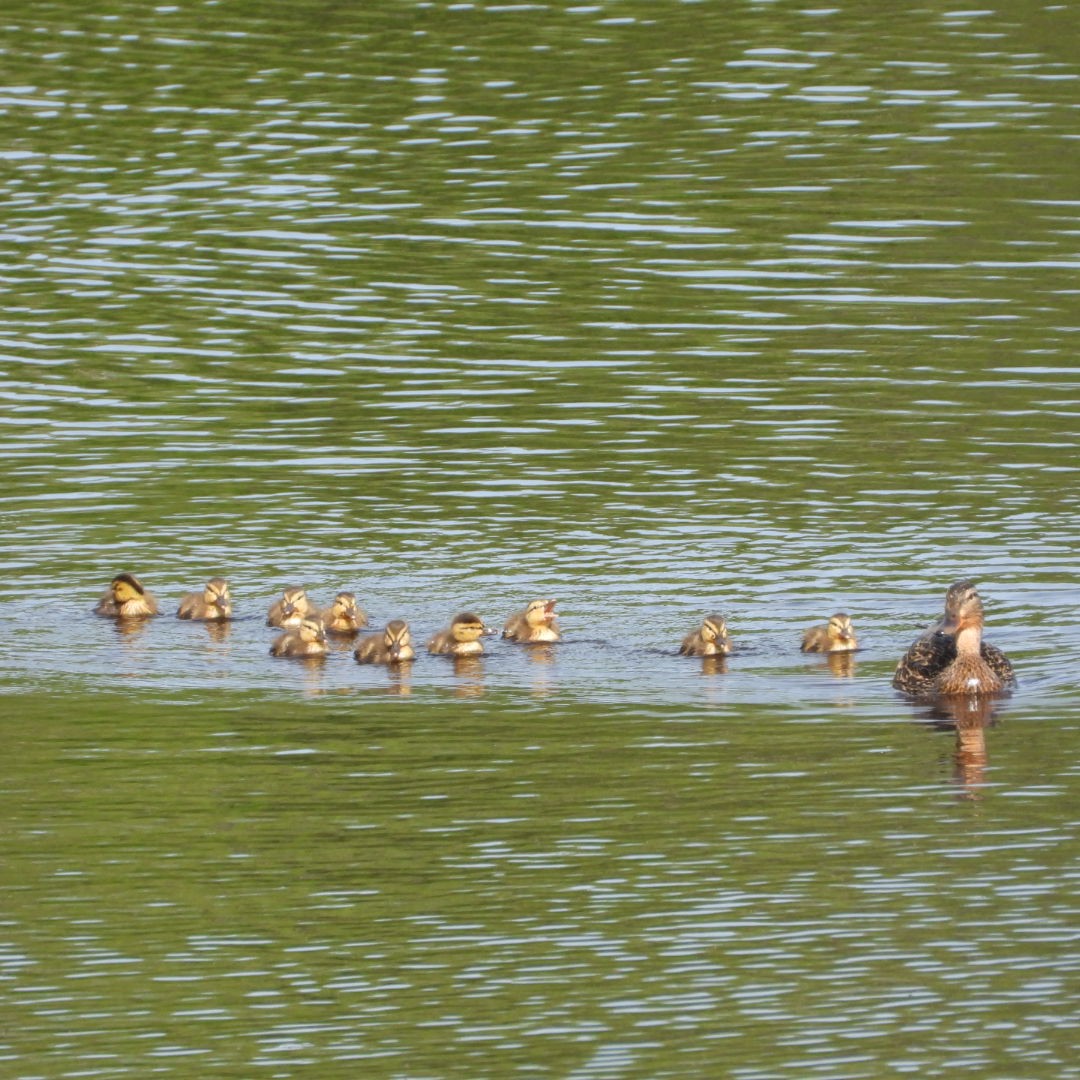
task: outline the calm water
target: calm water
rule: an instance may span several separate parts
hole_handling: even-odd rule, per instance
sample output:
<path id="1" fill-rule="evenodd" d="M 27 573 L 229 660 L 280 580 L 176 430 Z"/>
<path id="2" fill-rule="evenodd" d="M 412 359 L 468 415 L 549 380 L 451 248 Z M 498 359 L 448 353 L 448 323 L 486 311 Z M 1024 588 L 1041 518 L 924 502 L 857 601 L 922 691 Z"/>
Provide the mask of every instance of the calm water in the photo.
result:
<path id="1" fill-rule="evenodd" d="M 1078 183 L 1076 16 L 1066 5 L 1010 1 L 991 9 L 766 3 L 428 4 L 85 4 L 15 0 L 0 19 L 2 256 L 0 553 L 9 638 L 1 656 L 0 1073 L 6 1077 L 278 1077 L 869 1078 L 896 1076 L 1078 1077 L 1078 693 Z M 557 596 L 566 641 L 532 651 L 491 639 L 483 661 L 463 666 L 423 654 L 406 674 L 359 667 L 344 646 L 316 665 L 270 659 L 264 611 L 281 587 L 298 582 L 321 602 L 352 588 L 377 624 L 404 616 L 422 640 L 466 607 L 497 624 L 533 596 Z M 1014 658 L 1021 687 L 992 714 L 933 715 L 890 690 L 894 661 L 961 575 L 980 582 L 991 638 Z M 169 613 L 128 633 L 89 611 L 117 570 L 139 573 Z M 216 573 L 231 579 L 238 619 L 218 632 L 171 618 L 180 595 Z M 800 631 L 839 609 L 852 613 L 863 648 L 844 666 L 799 654 Z M 727 615 L 736 650 L 719 668 L 674 654 L 680 637 L 714 609 Z"/>

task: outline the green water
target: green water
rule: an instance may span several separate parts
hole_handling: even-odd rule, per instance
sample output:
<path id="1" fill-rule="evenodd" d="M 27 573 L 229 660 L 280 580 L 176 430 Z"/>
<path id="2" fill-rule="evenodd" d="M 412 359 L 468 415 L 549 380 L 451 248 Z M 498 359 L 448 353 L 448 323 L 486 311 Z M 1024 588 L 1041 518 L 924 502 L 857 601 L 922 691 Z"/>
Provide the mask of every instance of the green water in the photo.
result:
<path id="1" fill-rule="evenodd" d="M 6 1077 L 276 1077 L 871 1078 L 904 1076 L 1077 1077 L 1077 523 L 1077 181 L 1075 16 L 1067 7 L 1014 1 L 988 10 L 740 3 L 457 4 L 41 3 L 9 3 L 0 22 L 3 325 L 0 331 L 0 595 L 10 620 L 1 655 L 0 1074 Z M 464 608 L 496 625 L 534 596 L 556 596 L 566 640 L 537 651 L 489 638 L 481 662 L 463 666 L 424 653 L 402 674 L 356 665 L 346 643 L 314 666 L 269 658 L 268 604 L 294 582 L 323 603 L 351 588 L 376 624 L 407 617 L 420 643 Z M 1021 685 L 994 713 L 935 715 L 889 688 L 896 659 L 962 575 L 980 583 L 991 639 L 1013 658 Z M 165 617 L 124 629 L 90 611 L 117 571 L 136 572 L 161 601 Z M 230 578 L 238 619 L 220 631 L 172 618 L 180 596 L 217 573 Z M 846 666 L 799 654 L 801 631 L 838 610 L 851 612 L 862 648 Z M 680 638 L 712 610 L 725 613 L 736 648 L 721 666 L 675 655 Z"/>

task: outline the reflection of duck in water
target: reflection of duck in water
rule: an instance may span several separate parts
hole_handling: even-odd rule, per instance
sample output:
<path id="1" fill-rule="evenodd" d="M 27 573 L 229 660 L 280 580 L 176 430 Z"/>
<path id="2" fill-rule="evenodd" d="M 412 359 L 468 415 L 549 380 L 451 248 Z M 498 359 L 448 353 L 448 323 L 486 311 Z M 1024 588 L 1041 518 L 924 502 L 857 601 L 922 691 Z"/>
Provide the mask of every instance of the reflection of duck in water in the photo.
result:
<path id="1" fill-rule="evenodd" d="M 985 782 L 988 759 L 986 729 L 992 725 L 998 701 L 992 696 L 951 695 L 935 698 L 929 713 L 931 724 L 939 730 L 955 730 L 955 741 L 953 779 L 963 787 L 963 798 L 978 799 L 979 789 Z"/>
<path id="2" fill-rule="evenodd" d="M 730 653 L 731 646 L 725 619 L 720 615 L 714 614 L 705 618 L 699 628 L 685 636 L 679 648 L 679 654 L 691 656 L 723 656 Z"/>
<path id="3" fill-rule="evenodd" d="M 455 616 L 449 627 L 435 634 L 429 641 L 427 647 L 430 654 L 447 654 L 459 657 L 464 656 L 477 656 L 483 653 L 483 646 L 480 637 L 488 630 L 481 618 L 470 612 L 462 612 Z"/>
<path id="4" fill-rule="evenodd" d="M 288 630 L 275 639 L 270 648 L 270 655 L 280 657 L 315 657 L 324 656 L 327 652 L 327 647 L 324 627 L 322 621 L 317 617 L 303 619 L 298 627 Z"/>
<path id="5" fill-rule="evenodd" d="M 985 611 L 974 584 L 961 580 L 950 587 L 946 595 L 944 617 L 915 641 L 898 663 L 892 683 L 895 688 L 915 696 L 992 694 L 1014 685 L 1015 679 L 1011 663 L 1000 650 L 982 641 Z"/>
<path id="6" fill-rule="evenodd" d="M 842 612 L 831 616 L 827 624 L 815 625 L 804 632 L 800 648 L 802 652 L 831 653 L 853 651 L 858 647 L 850 617 Z"/>
<path id="7" fill-rule="evenodd" d="M 114 578 L 94 609 L 95 613 L 102 616 L 124 618 L 139 618 L 157 615 L 161 612 L 153 595 L 147 592 L 137 577 L 129 573 L 120 573 Z"/>
<path id="8" fill-rule="evenodd" d="M 317 614 L 303 587 L 288 587 L 283 590 L 283 595 L 270 606 L 266 622 L 267 626 L 282 627 L 298 627 L 307 616 Z"/>
<path id="9" fill-rule="evenodd" d="M 503 638 L 518 642 L 554 642 L 560 640 L 560 633 L 555 614 L 556 600 L 537 599 L 530 602 L 525 609 L 512 615 L 505 624 L 502 633 Z"/>
<path id="10" fill-rule="evenodd" d="M 323 610 L 322 617 L 327 632 L 340 635 L 355 636 L 368 622 L 367 615 L 358 605 L 355 595 L 351 592 L 342 591 L 337 594 L 331 606 Z"/>
<path id="11" fill-rule="evenodd" d="M 357 662 L 364 663 L 393 665 L 413 660 L 415 655 L 408 624 L 403 620 L 397 619 L 389 622 L 382 634 L 370 634 L 363 639 L 353 653 Z"/>
<path id="12" fill-rule="evenodd" d="M 215 577 L 207 582 L 202 592 L 191 592 L 182 597 L 176 616 L 182 619 L 213 621 L 224 621 L 232 617 L 231 601 L 228 583 L 223 578 Z"/>

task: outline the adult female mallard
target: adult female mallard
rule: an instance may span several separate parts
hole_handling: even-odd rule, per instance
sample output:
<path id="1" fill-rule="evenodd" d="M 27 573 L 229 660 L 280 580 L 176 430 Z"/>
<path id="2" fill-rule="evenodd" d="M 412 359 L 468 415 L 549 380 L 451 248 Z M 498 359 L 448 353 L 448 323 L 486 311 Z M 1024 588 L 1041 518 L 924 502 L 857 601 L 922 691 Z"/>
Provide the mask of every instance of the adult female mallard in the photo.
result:
<path id="1" fill-rule="evenodd" d="M 322 611 L 322 618 L 327 632 L 344 636 L 354 636 L 369 623 L 366 613 L 359 607 L 355 594 L 343 591 L 337 594 L 332 604 Z"/>
<path id="2" fill-rule="evenodd" d="M 227 580 L 216 576 L 207 582 L 202 592 L 193 592 L 185 594 L 182 598 L 177 613 L 177 617 L 183 619 L 213 621 L 224 621 L 231 618 L 232 612 L 230 593 Z"/>
<path id="3" fill-rule="evenodd" d="M 387 624 L 382 634 L 371 634 L 363 638 L 354 652 L 355 659 L 360 663 L 383 664 L 392 665 L 413 660 L 415 656 L 408 625 L 404 620 L 396 619 Z"/>
<path id="4" fill-rule="evenodd" d="M 705 618 L 699 628 L 685 636 L 679 648 L 679 654 L 691 656 L 722 656 L 731 653 L 731 644 L 725 620 L 720 614 L 713 614 Z"/>
<path id="5" fill-rule="evenodd" d="M 555 612 L 556 600 L 537 599 L 530 602 L 525 609 L 510 616 L 503 627 L 502 637 L 517 642 L 552 642 L 560 640 L 560 633 Z"/>
<path id="6" fill-rule="evenodd" d="M 815 625 L 804 632 L 800 648 L 804 652 L 828 653 L 853 651 L 858 647 L 850 617 L 843 613 L 837 613 L 830 617 L 827 624 Z"/>
<path id="7" fill-rule="evenodd" d="M 288 630 L 276 638 L 270 648 L 270 655 L 278 657 L 317 657 L 326 655 L 328 649 L 323 622 L 317 617 L 309 617 L 303 619 L 297 627 Z"/>
<path id="8" fill-rule="evenodd" d="M 113 578 L 108 589 L 104 592 L 94 610 L 95 614 L 107 617 L 128 618 L 140 618 L 160 614 L 160 608 L 154 596 L 146 590 L 135 575 L 128 573 L 121 573 Z"/>
<path id="9" fill-rule="evenodd" d="M 266 622 L 268 626 L 284 628 L 289 627 L 298 627 L 304 619 L 310 615 L 318 615 L 303 587 L 288 587 L 283 590 L 282 596 L 270 606 Z"/>
<path id="10" fill-rule="evenodd" d="M 483 653 L 483 646 L 480 637 L 488 631 L 482 619 L 471 612 L 462 612 L 455 616 L 448 628 L 440 631 L 429 640 L 427 647 L 429 653 L 438 654 L 447 654 L 455 656 L 477 656 Z"/>
<path id="11" fill-rule="evenodd" d="M 999 649 L 982 641 L 984 622 L 983 604 L 974 584 L 969 581 L 958 581 L 947 590 L 944 616 L 913 643 L 898 663 L 892 682 L 895 688 L 914 696 L 993 694 L 1015 685 L 1015 676 L 1011 663 Z"/>

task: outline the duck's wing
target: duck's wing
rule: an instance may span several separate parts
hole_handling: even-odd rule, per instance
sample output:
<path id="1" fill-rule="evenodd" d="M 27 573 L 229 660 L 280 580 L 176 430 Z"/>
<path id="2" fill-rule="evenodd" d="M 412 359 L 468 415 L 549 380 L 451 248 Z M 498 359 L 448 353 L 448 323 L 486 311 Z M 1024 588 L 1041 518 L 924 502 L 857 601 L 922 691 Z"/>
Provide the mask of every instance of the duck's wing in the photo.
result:
<path id="1" fill-rule="evenodd" d="M 983 641 L 980 650 L 982 658 L 999 678 L 1004 686 L 1011 686 L 1016 684 L 1015 674 L 1011 663 L 1002 651 L 995 646 L 989 644 Z"/>
<path id="2" fill-rule="evenodd" d="M 909 694 L 921 694 L 931 689 L 935 679 L 956 657 L 956 643 L 952 636 L 930 630 L 919 637 L 911 646 L 898 663 L 892 682 L 893 687 Z"/>

